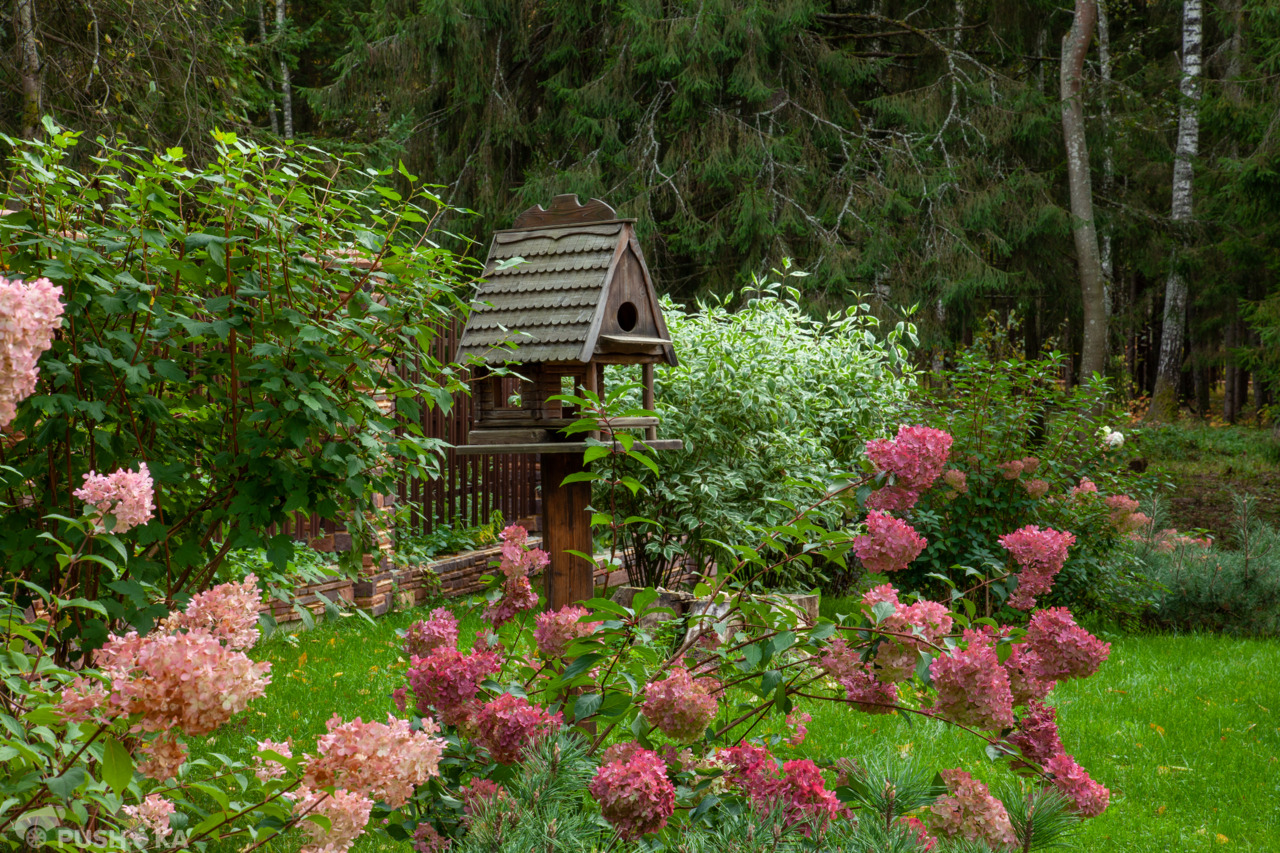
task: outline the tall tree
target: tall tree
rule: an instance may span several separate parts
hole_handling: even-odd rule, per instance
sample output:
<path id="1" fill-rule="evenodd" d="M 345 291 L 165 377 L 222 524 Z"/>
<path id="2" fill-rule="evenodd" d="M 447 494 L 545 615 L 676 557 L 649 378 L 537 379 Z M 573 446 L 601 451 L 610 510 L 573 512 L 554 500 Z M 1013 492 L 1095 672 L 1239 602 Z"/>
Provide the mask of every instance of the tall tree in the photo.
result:
<path id="1" fill-rule="evenodd" d="M 288 53 L 286 49 L 287 23 L 285 0 L 276 0 L 275 4 L 277 49 L 281 84 L 282 131 L 285 139 L 292 139 L 294 134 L 291 73 Z"/>
<path id="2" fill-rule="evenodd" d="M 13 19 L 17 50 L 19 54 L 18 62 L 22 91 L 20 130 L 22 137 L 33 140 L 40 126 L 41 104 L 40 64 L 35 24 L 34 0 L 14 0 Z"/>
<path id="3" fill-rule="evenodd" d="M 1173 176 L 1171 216 L 1180 238 L 1193 217 L 1193 168 L 1199 142 L 1199 106 L 1203 26 L 1200 0 L 1184 0 L 1182 19 L 1182 67 L 1180 87 L 1181 99 Z M 1155 389 L 1147 416 L 1150 421 L 1171 421 L 1177 418 L 1188 298 L 1188 284 L 1180 263 L 1179 252 L 1175 249 L 1166 279 L 1163 323 Z"/>
<path id="4" fill-rule="evenodd" d="M 1082 96 L 1083 69 L 1097 18 L 1097 0 L 1076 0 L 1072 27 L 1063 39 L 1060 74 L 1063 131 L 1067 155 L 1068 187 L 1073 221 L 1072 226 L 1083 309 L 1083 342 L 1081 356 L 1081 376 L 1086 380 L 1095 373 L 1101 374 L 1105 371 L 1108 339 L 1105 283 L 1096 227 Z"/>

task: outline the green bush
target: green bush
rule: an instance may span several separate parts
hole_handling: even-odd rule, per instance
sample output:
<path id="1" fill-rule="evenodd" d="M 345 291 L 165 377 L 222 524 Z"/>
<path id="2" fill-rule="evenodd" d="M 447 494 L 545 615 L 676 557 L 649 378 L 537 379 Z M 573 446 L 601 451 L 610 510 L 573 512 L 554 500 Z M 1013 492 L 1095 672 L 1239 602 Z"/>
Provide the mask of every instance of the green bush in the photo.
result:
<path id="1" fill-rule="evenodd" d="M 1158 628 L 1182 630 L 1207 630 L 1240 635 L 1275 635 L 1280 632 L 1280 531 L 1256 520 L 1255 498 L 1236 497 L 1236 523 L 1239 548 L 1231 551 L 1208 547 L 1177 537 L 1157 537 L 1140 553 L 1147 574 L 1159 588 L 1147 615 L 1148 623 Z"/>
<path id="2" fill-rule="evenodd" d="M 697 565 L 722 560 L 747 527 L 780 524 L 796 515 L 796 507 L 814 503 L 839 476 L 858 464 L 864 441 L 880 434 L 890 413 L 902 407 L 915 378 L 906 362 L 908 344 L 915 341 L 914 327 L 904 322 L 883 334 L 867 305 L 853 305 L 844 314 L 817 321 L 801 310 L 798 291 L 777 284 L 758 286 L 741 294 L 742 304 L 736 311 L 728 300 L 703 304 L 688 312 L 669 302 L 663 306 L 680 366 L 656 371 L 656 410 L 662 419 L 661 436 L 684 440 L 685 449 L 660 454 L 661 478 L 639 464 L 628 469 L 642 487 L 637 495 L 622 490 L 618 516 L 639 516 L 653 521 L 625 526 L 620 544 L 634 547 L 638 557 L 632 580 L 642 585 L 663 585 L 685 557 Z M 794 573 L 770 581 L 785 588 L 808 588 L 821 578 L 794 562 Z M 841 511 L 832 503 L 810 519 L 829 528 L 843 524 Z M 595 505 L 607 505 L 599 494 Z"/>
<path id="3" fill-rule="evenodd" d="M 1115 611 L 1137 615 L 1149 595 L 1149 586 L 1137 572 L 1130 538 L 1112 524 L 1104 495 L 1145 495 L 1146 486 L 1127 466 L 1129 455 L 1125 448 L 1106 449 L 1099 434 L 1110 426 L 1105 407 L 1107 388 L 1102 383 L 1066 390 L 1056 380 L 1061 365 L 1059 355 L 1037 361 L 1011 360 L 993 363 L 975 352 L 961 352 L 941 383 L 921 391 L 920 408 L 910 419 L 950 433 L 954 439 L 948 467 L 965 472 L 968 490 L 958 493 L 941 481 L 923 495 L 910 516 L 911 525 L 930 543 L 901 579 L 903 586 L 942 595 L 940 576 L 961 588 L 974 585 L 976 574 L 1000 574 L 1009 557 L 998 542 L 999 537 L 1031 524 L 1074 533 L 1076 541 L 1050 595 L 1042 604 L 1072 606 L 1085 611 Z M 1034 457 L 1034 470 L 1007 477 L 1000 464 Z M 1070 493 L 1085 478 L 1095 484 L 1099 494 L 1072 498 Z M 1038 498 L 1031 489 L 1046 489 Z"/>
<path id="4" fill-rule="evenodd" d="M 77 516 L 81 507 L 72 494 L 88 470 L 105 471 L 147 463 L 157 487 L 155 520 L 121 537 L 130 569 L 130 580 L 108 582 L 92 562 L 80 564 L 77 588 L 87 599 L 119 597 L 124 618 L 137 582 L 157 584 L 170 602 L 214 582 L 227 555 L 238 548 L 265 546 L 275 565 L 285 567 L 293 547 L 284 533 L 267 541 L 262 532 L 297 513 L 362 518 L 373 492 L 386 492 L 401 473 L 431 476 L 439 467 L 441 444 L 416 428 L 422 405 L 447 406 L 459 384 L 455 370 L 432 358 L 431 345 L 442 320 L 457 310 L 469 270 L 458 257 L 431 244 L 429 223 L 443 203 L 419 187 L 407 198 L 385 184 L 388 175 L 361 171 L 306 147 L 262 148 L 225 133 L 216 138 L 217 157 L 203 166 L 190 163 L 180 148 L 158 153 L 95 140 L 87 172 L 66 165 L 79 136 L 50 126 L 49 142 L 12 141 L 6 196 L 24 208 L 0 219 L 0 253 L 12 278 L 47 277 L 64 290 L 63 332 L 42 359 L 39 388 L 19 408 L 1 485 L 14 509 L 0 520 L 0 547 L 10 557 L 5 571 L 54 587 L 56 579 L 36 570 L 51 564 L 46 515 Z M 380 409 L 378 395 L 394 404 Z"/>

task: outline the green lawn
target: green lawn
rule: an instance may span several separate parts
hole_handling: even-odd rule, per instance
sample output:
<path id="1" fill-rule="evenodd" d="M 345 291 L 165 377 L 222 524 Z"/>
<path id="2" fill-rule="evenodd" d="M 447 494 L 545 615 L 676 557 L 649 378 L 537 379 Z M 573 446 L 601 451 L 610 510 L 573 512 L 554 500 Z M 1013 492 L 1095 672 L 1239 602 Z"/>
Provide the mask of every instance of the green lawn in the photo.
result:
<path id="1" fill-rule="evenodd" d="M 1280 710 L 1280 642 L 1240 640 L 1214 636 L 1126 636 L 1114 638 L 1111 658 L 1093 679 L 1068 683 L 1055 692 L 1064 744 L 1093 775 L 1113 790 L 1112 807 L 1101 817 L 1086 823 L 1075 839 L 1081 850 L 1131 852 L 1220 850 L 1280 851 L 1280 727 L 1273 709 Z M 200 748 L 244 754 L 258 738 L 291 736 L 308 749 L 332 713 L 382 720 L 393 707 L 389 693 L 403 683 L 404 664 L 395 632 L 423 614 L 412 611 L 380 619 L 374 626 L 355 617 L 297 634 L 290 643 L 278 636 L 261 643 L 254 655 L 273 662 L 273 684 L 248 712 Z M 892 749 L 934 768 L 962 766 L 994 779 L 977 741 L 932 721 L 908 723 L 898 716 L 870 716 L 827 703 L 808 708 L 814 718 L 802 754 L 855 757 Z M 468 638 L 479 624 L 466 619 L 461 632 Z M 367 840 L 358 849 L 373 849 Z"/>

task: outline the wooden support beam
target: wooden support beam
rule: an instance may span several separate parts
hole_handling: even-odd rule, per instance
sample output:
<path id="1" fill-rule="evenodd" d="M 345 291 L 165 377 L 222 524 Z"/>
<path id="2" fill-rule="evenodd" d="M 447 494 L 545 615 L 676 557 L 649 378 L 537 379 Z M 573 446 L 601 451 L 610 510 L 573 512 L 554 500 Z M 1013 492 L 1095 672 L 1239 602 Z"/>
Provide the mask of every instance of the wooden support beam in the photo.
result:
<path id="1" fill-rule="evenodd" d="M 653 364 L 647 363 L 642 366 L 642 408 L 651 411 L 655 410 L 654 368 Z M 657 438 L 656 424 L 646 427 L 646 439 L 653 440 Z"/>
<path id="2" fill-rule="evenodd" d="M 550 564 L 545 572 L 547 608 L 553 610 L 592 598 L 594 594 L 594 567 L 591 562 L 568 552 L 594 553 L 590 517 L 591 485 L 586 482 L 562 483 L 565 477 L 584 470 L 582 453 L 566 454 L 546 453 L 541 456 L 543 548 L 550 554 Z"/>

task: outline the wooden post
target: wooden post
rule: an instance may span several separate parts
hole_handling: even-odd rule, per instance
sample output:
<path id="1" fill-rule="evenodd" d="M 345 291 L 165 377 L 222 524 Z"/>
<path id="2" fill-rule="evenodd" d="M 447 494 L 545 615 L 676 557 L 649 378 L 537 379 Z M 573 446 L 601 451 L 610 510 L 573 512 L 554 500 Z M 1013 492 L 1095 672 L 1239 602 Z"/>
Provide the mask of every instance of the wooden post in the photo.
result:
<path id="1" fill-rule="evenodd" d="M 642 408 L 653 411 L 655 407 L 654 374 L 654 364 L 645 362 L 642 366 Z M 646 427 L 646 439 L 654 440 L 658 437 L 656 427 Z"/>
<path id="2" fill-rule="evenodd" d="M 593 554 L 593 544 L 588 507 L 591 499 L 591 483 L 579 482 L 562 485 L 565 476 L 585 470 L 581 453 L 541 453 L 543 548 L 550 554 L 550 564 L 546 570 L 545 594 L 548 608 L 553 610 L 592 598 L 594 594 L 594 565 L 566 551 L 576 551 L 586 554 Z"/>

